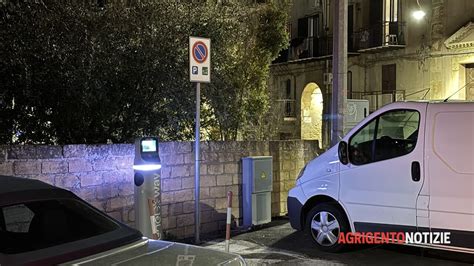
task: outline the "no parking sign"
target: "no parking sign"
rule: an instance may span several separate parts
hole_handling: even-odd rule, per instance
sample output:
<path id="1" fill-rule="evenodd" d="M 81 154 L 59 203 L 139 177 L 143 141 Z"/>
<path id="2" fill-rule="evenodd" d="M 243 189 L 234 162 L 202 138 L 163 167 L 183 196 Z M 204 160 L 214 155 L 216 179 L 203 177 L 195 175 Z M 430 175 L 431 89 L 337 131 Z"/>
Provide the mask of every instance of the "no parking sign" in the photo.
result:
<path id="1" fill-rule="evenodd" d="M 190 78 L 190 82 L 203 82 L 210 83 L 210 39 L 197 37 L 189 37 L 189 44 Z"/>

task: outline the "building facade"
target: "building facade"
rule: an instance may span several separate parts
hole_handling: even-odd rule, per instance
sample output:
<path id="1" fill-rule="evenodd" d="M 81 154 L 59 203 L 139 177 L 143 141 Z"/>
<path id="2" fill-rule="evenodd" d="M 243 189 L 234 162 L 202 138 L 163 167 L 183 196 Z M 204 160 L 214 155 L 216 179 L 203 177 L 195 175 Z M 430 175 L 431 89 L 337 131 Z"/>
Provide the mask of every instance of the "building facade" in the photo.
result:
<path id="1" fill-rule="evenodd" d="M 347 99 L 368 99 L 371 112 L 390 102 L 405 100 L 429 100 L 449 98 L 455 100 L 474 100 L 474 0 L 430 0 L 421 1 L 407 0 L 349 0 L 348 11 L 348 62 Z M 272 63 L 269 83 L 274 113 L 278 114 L 278 125 L 274 139 L 318 139 L 325 149 L 329 144 L 331 94 L 332 90 L 332 17 L 334 0 L 293 0 L 288 29 L 291 41 L 288 49 L 280 53 L 280 57 Z M 413 18 L 412 13 L 420 9 L 426 12 L 426 16 L 420 20 Z"/>

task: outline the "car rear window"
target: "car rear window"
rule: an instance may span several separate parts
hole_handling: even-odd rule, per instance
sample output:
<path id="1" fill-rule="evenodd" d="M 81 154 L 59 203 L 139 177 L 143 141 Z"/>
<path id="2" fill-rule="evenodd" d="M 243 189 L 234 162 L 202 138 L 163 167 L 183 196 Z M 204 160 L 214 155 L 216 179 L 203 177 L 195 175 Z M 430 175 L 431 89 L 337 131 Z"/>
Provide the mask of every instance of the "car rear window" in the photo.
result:
<path id="1" fill-rule="evenodd" d="M 46 248 L 100 235 L 118 229 L 119 225 L 111 219 L 94 209 L 80 201 L 73 199 L 56 199 L 30 202 L 6 206 L 0 206 L 0 253 L 9 254 L 14 254 Z"/>

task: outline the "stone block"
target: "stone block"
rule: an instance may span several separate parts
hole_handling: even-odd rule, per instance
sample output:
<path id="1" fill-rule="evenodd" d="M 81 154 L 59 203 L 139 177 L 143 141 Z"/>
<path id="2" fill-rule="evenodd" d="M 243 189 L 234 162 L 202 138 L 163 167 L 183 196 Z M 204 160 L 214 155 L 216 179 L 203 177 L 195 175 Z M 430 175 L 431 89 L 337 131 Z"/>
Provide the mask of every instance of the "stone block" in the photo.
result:
<path id="1" fill-rule="evenodd" d="M 102 173 L 102 178 L 104 183 L 110 184 L 115 183 L 124 183 L 133 182 L 133 180 L 134 174 L 133 169 L 124 169 L 122 170 L 112 171 L 102 172 L 98 172 L 98 174 Z"/>
<path id="2" fill-rule="evenodd" d="M 180 202 L 194 200 L 194 190 L 192 189 L 187 189 L 183 190 L 177 191 L 175 193 L 175 202 Z"/>
<path id="3" fill-rule="evenodd" d="M 170 203 L 174 203 L 174 192 L 163 192 L 161 195 L 162 204 Z"/>
<path id="4" fill-rule="evenodd" d="M 47 183 L 51 185 L 54 185 L 55 183 L 55 179 L 54 175 L 45 175 L 41 174 L 39 175 L 31 176 L 32 179 L 34 179 L 42 181 Z"/>
<path id="5" fill-rule="evenodd" d="M 171 239 L 180 239 L 184 238 L 184 227 L 178 227 L 174 229 L 167 230 L 166 233 Z"/>
<path id="6" fill-rule="evenodd" d="M 10 146 L 7 153 L 7 159 L 11 160 L 14 159 L 37 159 L 37 157 L 36 146 L 30 145 L 16 145 L 14 146 Z"/>
<path id="7" fill-rule="evenodd" d="M 217 198 L 215 202 L 215 209 L 217 210 L 226 209 L 227 207 L 227 198 Z"/>
<path id="8" fill-rule="evenodd" d="M 47 174 L 54 174 L 67 173 L 68 171 L 68 163 L 65 161 L 43 161 L 42 164 L 42 173 Z"/>
<path id="9" fill-rule="evenodd" d="M 175 216 L 179 215 L 183 213 L 183 203 L 174 203 L 169 205 L 169 216 Z"/>
<path id="10" fill-rule="evenodd" d="M 91 161 L 92 166 L 94 171 L 100 171 L 113 170 L 117 169 L 116 165 L 115 164 L 115 158 L 111 157 L 106 157 L 108 158 L 97 158 Z"/>
<path id="11" fill-rule="evenodd" d="M 135 220 L 135 210 L 132 209 L 128 211 L 128 221 L 134 222 Z"/>
<path id="12" fill-rule="evenodd" d="M 180 153 L 190 153 L 194 150 L 193 149 L 194 142 L 175 142 L 175 152 Z"/>
<path id="13" fill-rule="evenodd" d="M 185 178 L 181 179 L 182 184 L 181 186 L 183 189 L 194 188 L 195 178 L 193 177 L 187 177 L 189 178 Z"/>
<path id="14" fill-rule="evenodd" d="M 215 205 L 216 203 L 215 199 L 201 199 L 200 202 L 200 207 L 201 211 L 210 211 L 215 209 Z"/>
<path id="15" fill-rule="evenodd" d="M 202 156 L 202 160 L 206 162 L 207 163 L 217 162 L 219 161 L 219 157 L 218 153 L 214 152 L 203 152 Z"/>
<path id="16" fill-rule="evenodd" d="M 96 208 L 103 212 L 105 212 L 105 206 L 104 201 L 100 201 L 95 200 L 91 201 L 88 201 L 89 205 L 90 204 Z"/>
<path id="17" fill-rule="evenodd" d="M 92 201 L 96 199 L 95 194 L 95 187 L 85 187 L 87 188 L 82 188 L 74 190 L 74 193 L 79 197 L 84 200 L 88 202 Z"/>
<path id="18" fill-rule="evenodd" d="M 210 222 L 208 223 L 203 223 L 201 226 L 201 231 L 204 233 L 213 233 L 218 231 L 218 223 L 216 222 Z"/>
<path id="19" fill-rule="evenodd" d="M 162 230 L 166 230 L 176 228 L 177 224 L 176 221 L 176 217 L 167 217 L 162 219 Z"/>
<path id="20" fill-rule="evenodd" d="M 113 198 L 107 201 L 107 210 L 114 210 L 126 207 L 127 205 L 128 207 L 127 200 L 127 199 L 123 197 L 115 197 L 117 198 Z"/>
<path id="21" fill-rule="evenodd" d="M 186 237 L 190 237 L 194 236 L 195 230 L 194 232 L 195 228 L 195 225 L 188 225 L 190 226 L 185 226 L 185 237 L 188 238 Z"/>
<path id="22" fill-rule="evenodd" d="M 29 175 L 40 174 L 41 172 L 41 163 L 38 161 L 15 161 L 14 164 L 14 174 L 17 175 Z"/>
<path id="23" fill-rule="evenodd" d="M 181 190 L 182 184 L 182 183 L 181 179 L 177 178 L 173 179 L 163 179 L 162 182 L 162 190 L 163 192 L 172 191 Z"/>
<path id="24" fill-rule="evenodd" d="M 96 198 L 100 200 L 103 200 L 113 198 L 118 196 L 119 194 L 119 190 L 117 186 L 115 185 L 101 185 L 103 186 L 98 186 L 96 189 Z"/>
<path id="25" fill-rule="evenodd" d="M 183 203 L 183 213 L 194 213 L 195 207 L 195 202 L 193 201 L 188 201 Z"/>
<path id="26" fill-rule="evenodd" d="M 239 171 L 239 165 L 236 163 L 229 163 L 224 165 L 224 172 L 227 174 L 237 174 Z"/>
<path id="27" fill-rule="evenodd" d="M 115 164 L 118 169 L 131 169 L 133 168 L 134 158 L 131 156 L 123 156 L 119 157 L 115 157 Z"/>
<path id="28" fill-rule="evenodd" d="M 92 171 L 92 165 L 88 160 L 84 159 L 72 159 L 74 160 L 69 160 L 68 164 L 69 170 L 67 170 L 71 173 L 83 172 L 87 172 Z"/>
<path id="29" fill-rule="evenodd" d="M 282 170 L 287 171 L 296 169 L 295 168 L 295 166 L 293 162 L 289 161 L 283 161 L 282 168 Z"/>
<path id="30" fill-rule="evenodd" d="M 195 155 L 192 153 L 185 153 L 187 154 L 183 154 L 184 164 L 193 164 L 195 161 Z"/>
<path id="31" fill-rule="evenodd" d="M 200 173 L 201 177 L 203 175 L 207 175 L 207 165 L 205 164 L 200 164 Z"/>
<path id="32" fill-rule="evenodd" d="M 112 144 L 110 145 L 102 145 L 104 146 L 110 150 L 110 154 L 114 156 L 134 156 L 135 147 L 134 144 Z"/>
<path id="33" fill-rule="evenodd" d="M 85 187 L 92 186 L 100 185 L 103 183 L 103 179 L 102 178 L 99 174 L 94 173 L 90 172 L 92 173 L 88 173 L 80 174 L 79 176 L 81 187 Z"/>
<path id="34" fill-rule="evenodd" d="M 234 154 L 229 151 L 225 151 L 227 152 L 219 153 L 218 156 L 218 161 L 222 163 L 227 163 L 231 162 L 236 163 L 236 161 L 234 159 Z"/>
<path id="35" fill-rule="evenodd" d="M 210 197 L 213 198 L 219 198 L 226 197 L 226 187 L 222 186 L 218 187 L 210 187 Z"/>
<path id="36" fill-rule="evenodd" d="M 162 179 L 171 178 L 171 168 L 173 167 L 167 166 L 162 166 L 161 171 L 161 177 Z"/>
<path id="37" fill-rule="evenodd" d="M 185 165 L 180 165 L 182 166 L 173 166 L 171 169 L 171 178 L 182 177 L 186 177 L 190 176 L 190 174 L 189 167 Z"/>
<path id="38" fill-rule="evenodd" d="M 238 184 L 242 184 L 242 179 L 240 174 L 236 175 L 232 175 L 232 184 L 236 185 Z"/>
<path id="39" fill-rule="evenodd" d="M 168 217 L 169 215 L 169 204 L 163 204 L 162 202 L 161 207 L 161 211 L 160 209 L 162 217 Z"/>
<path id="40" fill-rule="evenodd" d="M 212 165 L 208 165 L 207 172 L 208 170 L 208 174 L 213 175 L 223 174 L 224 172 L 223 165 L 221 164 L 210 164 Z"/>
<path id="41" fill-rule="evenodd" d="M 216 186 L 217 182 L 216 181 L 216 176 L 203 175 L 205 176 L 201 176 L 200 181 L 200 186 L 203 187 L 209 187 Z"/>
<path id="42" fill-rule="evenodd" d="M 171 155 L 166 155 L 166 165 L 179 165 L 184 164 L 184 158 L 182 154 L 169 154 Z"/>
<path id="43" fill-rule="evenodd" d="M 134 194 L 134 185 L 131 183 L 121 183 L 118 187 L 118 192 L 120 196 L 129 196 Z"/>
<path id="44" fill-rule="evenodd" d="M 67 158 L 83 157 L 87 156 L 87 145 L 81 144 L 83 145 L 64 145 L 63 148 L 63 155 L 66 159 Z"/>
<path id="45" fill-rule="evenodd" d="M 79 177 L 77 175 L 69 174 L 65 174 L 63 175 L 57 175 L 55 179 L 55 185 L 64 188 L 74 188 L 79 187 L 80 181 Z"/>
<path id="46" fill-rule="evenodd" d="M 116 220 L 120 221 L 120 222 L 124 221 L 122 219 L 122 212 L 120 211 L 115 211 L 111 212 L 107 212 L 107 214 Z"/>
<path id="47" fill-rule="evenodd" d="M 232 175 L 225 174 L 227 175 L 218 175 L 216 179 L 217 182 L 216 182 L 218 186 L 232 185 L 233 183 L 233 179 Z"/>
<path id="48" fill-rule="evenodd" d="M 201 187 L 200 190 L 200 199 L 206 199 L 210 198 L 210 188 L 208 187 Z"/>
<path id="49" fill-rule="evenodd" d="M 5 175 L 14 175 L 13 167 L 13 163 L 11 162 L 2 162 L 4 163 L 0 163 L 0 174 Z"/>
<path id="50" fill-rule="evenodd" d="M 177 217 L 177 223 L 178 227 L 187 226 L 185 225 L 190 225 L 194 224 L 194 214 L 183 214 L 178 216 Z"/>
<path id="51" fill-rule="evenodd" d="M 45 159 L 62 158 L 62 154 L 63 150 L 61 146 L 45 145 L 39 145 L 41 146 L 36 146 L 36 157 L 40 159 Z"/>
<path id="52" fill-rule="evenodd" d="M 213 216 L 214 211 L 201 211 L 201 222 L 202 224 L 207 223 L 213 221 L 212 218 L 213 218 L 212 214 Z"/>

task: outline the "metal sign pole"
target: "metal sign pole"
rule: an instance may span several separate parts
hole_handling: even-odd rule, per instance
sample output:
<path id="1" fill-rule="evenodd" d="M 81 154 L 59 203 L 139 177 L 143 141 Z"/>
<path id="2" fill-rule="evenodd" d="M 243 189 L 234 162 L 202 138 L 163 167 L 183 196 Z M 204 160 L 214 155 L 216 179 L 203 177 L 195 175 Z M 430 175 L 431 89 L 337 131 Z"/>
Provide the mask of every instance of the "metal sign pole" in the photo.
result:
<path id="1" fill-rule="evenodd" d="M 196 104 L 195 139 L 195 244 L 200 244 L 200 82 L 196 82 Z"/>

